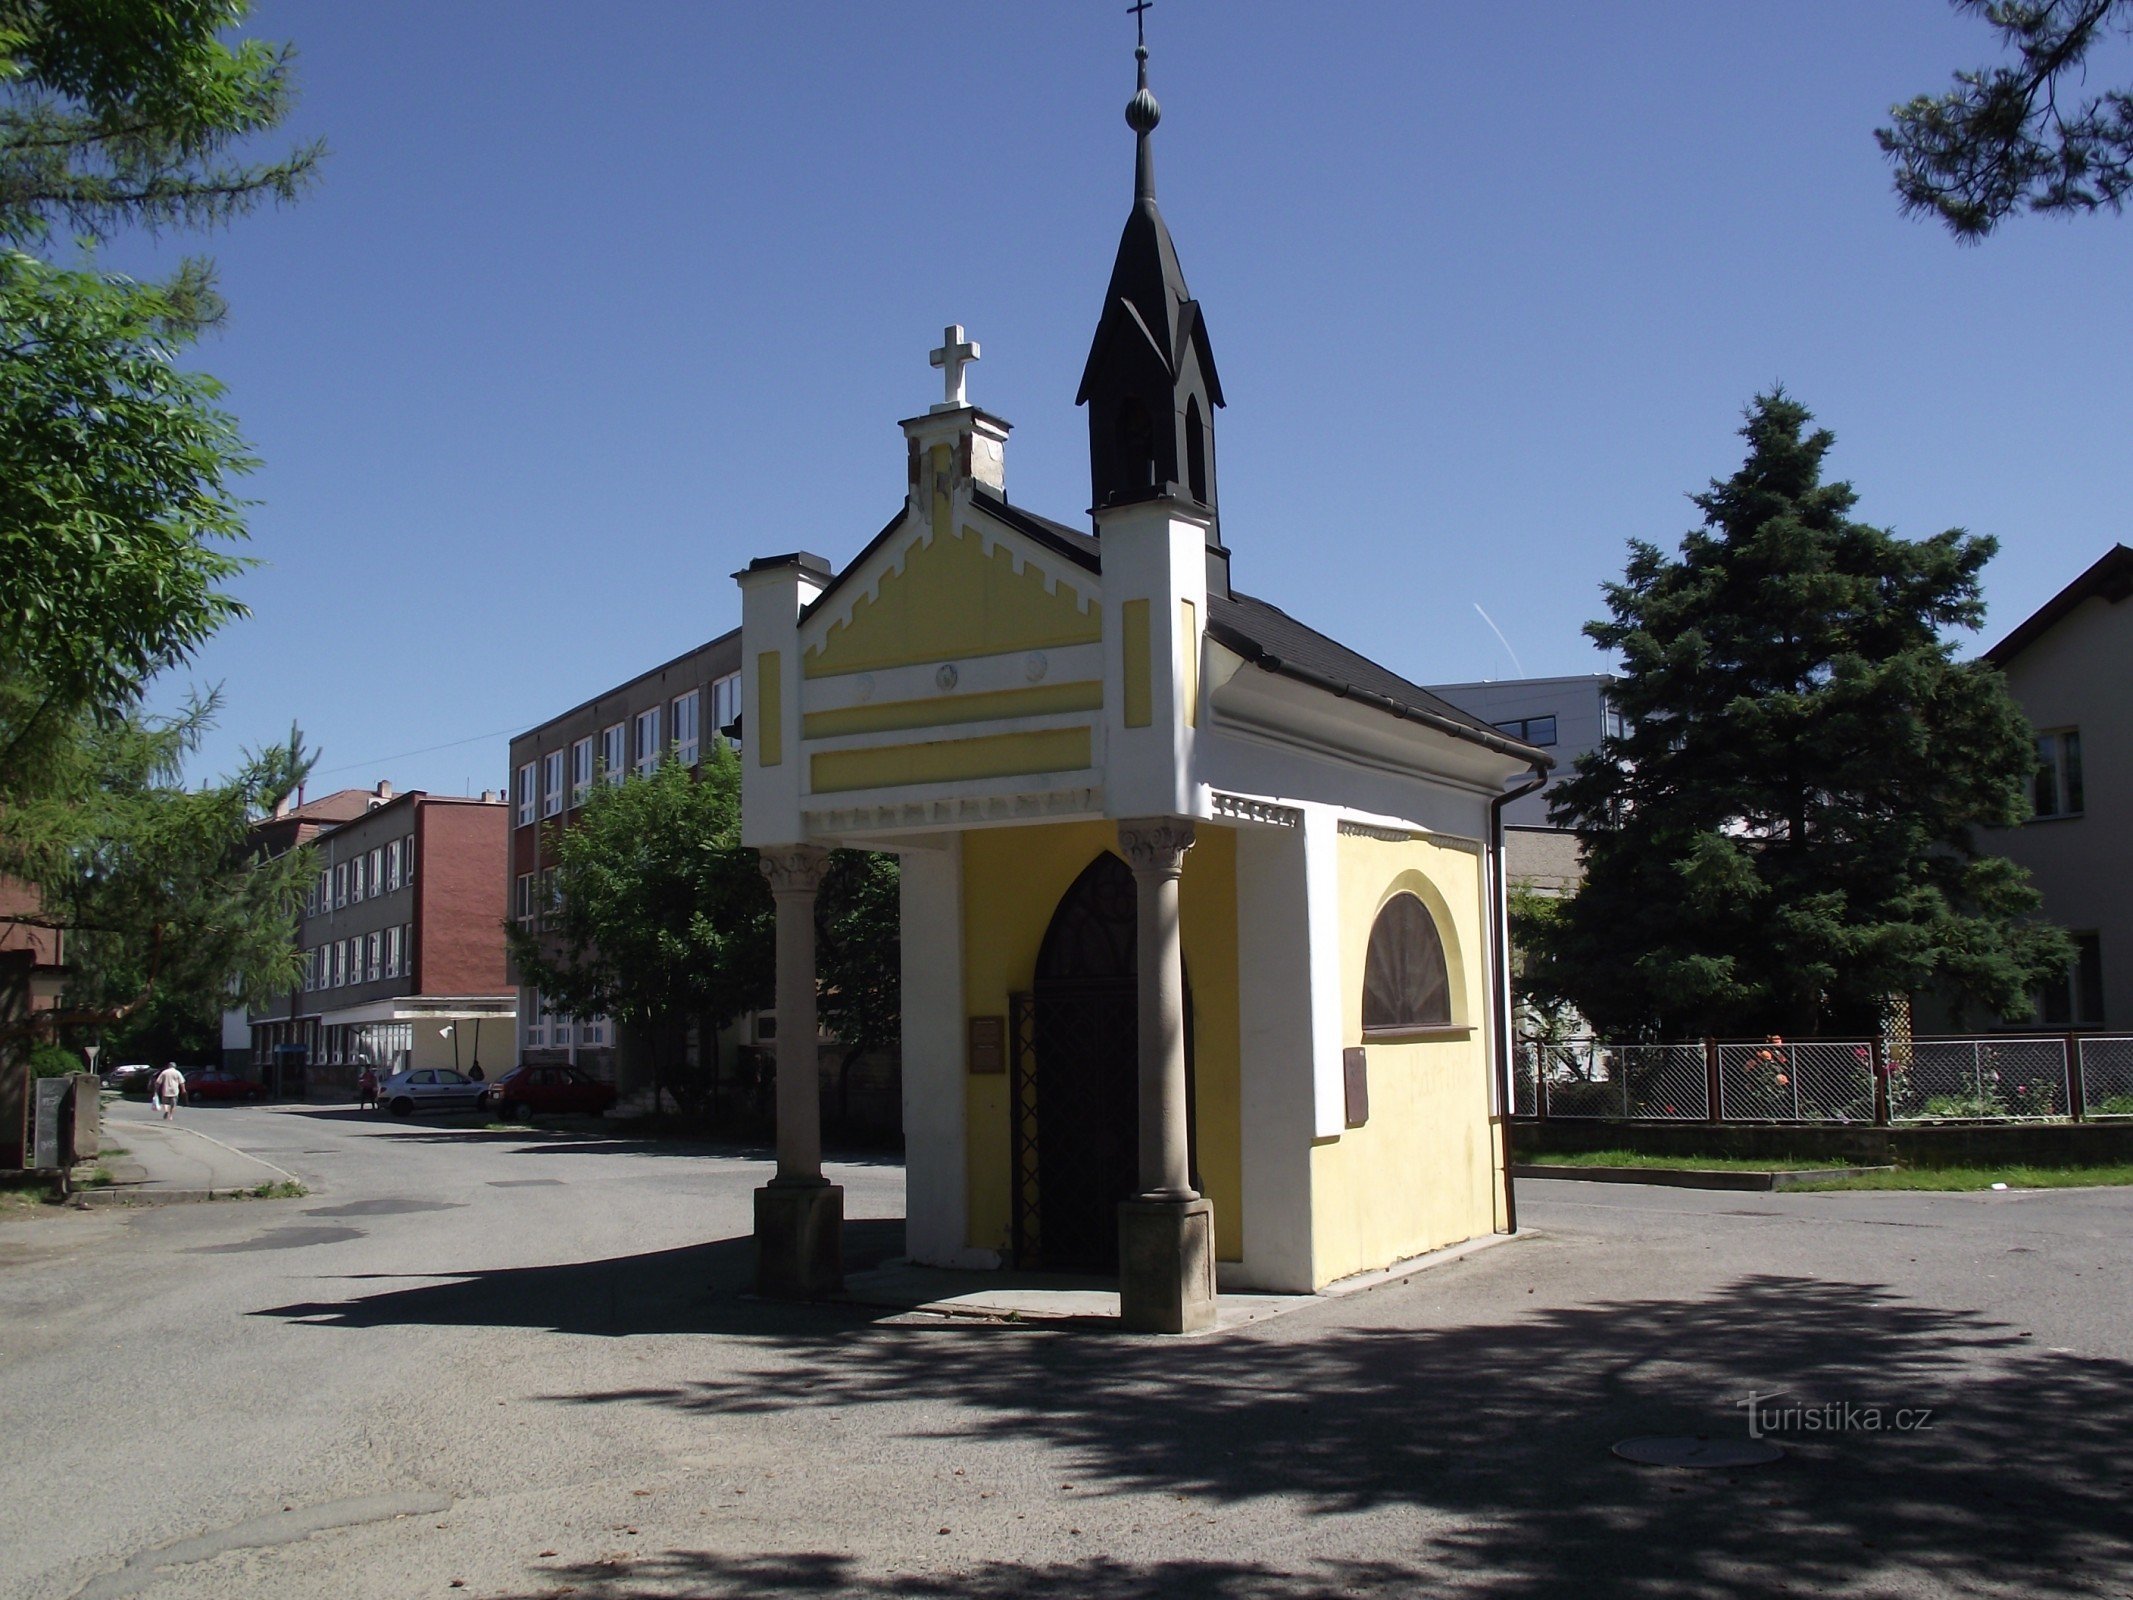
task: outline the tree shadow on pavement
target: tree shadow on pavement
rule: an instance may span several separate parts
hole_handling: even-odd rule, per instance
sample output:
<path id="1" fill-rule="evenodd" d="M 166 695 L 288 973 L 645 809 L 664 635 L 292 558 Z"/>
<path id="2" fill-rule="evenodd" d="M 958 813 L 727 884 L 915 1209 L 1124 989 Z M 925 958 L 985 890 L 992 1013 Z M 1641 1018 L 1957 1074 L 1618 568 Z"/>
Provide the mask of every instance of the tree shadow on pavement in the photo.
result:
<path id="1" fill-rule="evenodd" d="M 1303 1574 L 1252 1561 L 1173 1560 L 1139 1565 L 1098 1556 L 1085 1561 L 1020 1564 L 987 1560 L 956 1571 L 933 1574 L 899 1571 L 892 1580 L 870 1581 L 854 1557 L 826 1553 L 738 1557 L 706 1551 L 678 1551 L 542 1568 L 542 1589 L 525 1591 L 524 1600 L 560 1595 L 614 1600 L 653 1595 L 859 1597 L 892 1595 L 920 1600 L 1013 1600 L 1042 1594 L 1068 1600 L 1323 1600 L 1324 1596 L 1406 1591 L 1428 1578 L 1426 1568 L 1395 1561 L 1338 1561 Z"/>
<path id="2" fill-rule="evenodd" d="M 252 1313 L 324 1328 L 419 1326 L 522 1328 L 600 1336 L 693 1332 L 819 1338 L 825 1323 L 832 1331 L 881 1313 L 839 1305 L 794 1305 L 749 1299 L 753 1276 L 753 1240 L 746 1236 L 632 1256 L 557 1265 L 479 1271 L 438 1283 L 438 1274 L 421 1274 L 419 1283 L 349 1299 L 295 1303 Z M 867 1270 L 904 1251 L 902 1219 L 858 1219 L 845 1222 L 844 1248 L 847 1273 Z M 353 1274 L 340 1279 L 353 1285 L 397 1281 L 397 1275 Z"/>
<path id="3" fill-rule="evenodd" d="M 1335 1326 L 1312 1312 L 1223 1338 L 1172 1342 L 1001 1327 L 794 1324 L 760 1333 L 753 1355 L 698 1383 L 565 1396 L 579 1405 L 657 1406 L 708 1418 L 766 1415 L 804 1453 L 814 1412 L 842 1439 L 861 1408 L 887 1409 L 869 1426 L 890 1437 L 936 1436 L 943 1407 L 964 1414 L 961 1431 L 1045 1447 L 1090 1491 L 1265 1507 L 1266 1546 L 1237 1549 L 1235 1564 L 1090 1565 L 964 1572 L 931 1588 L 819 1559 L 738 1563 L 705 1553 L 669 1552 L 676 1569 L 655 1593 L 852 1595 L 1055 1592 L 1103 1597 L 1360 1592 L 1379 1582 L 1446 1592 L 1663 1596 L 1724 1593 L 2123 1594 L 2133 1573 L 2132 1469 L 2123 1444 L 2133 1426 L 2133 1364 L 2035 1348 L 2017 1324 L 1914 1304 L 1871 1286 L 1762 1275 L 1741 1278 L 1704 1302 L 1629 1300 L 1542 1311 L 1492 1324 L 1423 1328 Z M 1726 1472 L 1636 1466 L 1611 1454 L 1616 1441 L 1649 1434 L 1744 1439 L 1749 1392 L 1773 1406 L 1851 1405 L 1850 1429 L 1783 1432 L 1784 1460 Z M 1417 1508 L 1448 1518 L 1428 1548 L 1351 1553 L 1394 1557 L 1394 1569 L 1301 1574 L 1294 1589 L 1256 1558 L 1325 1545 L 1312 1519 Z M 1930 1427 L 1897 1432 L 1896 1409 L 1931 1408 Z"/>

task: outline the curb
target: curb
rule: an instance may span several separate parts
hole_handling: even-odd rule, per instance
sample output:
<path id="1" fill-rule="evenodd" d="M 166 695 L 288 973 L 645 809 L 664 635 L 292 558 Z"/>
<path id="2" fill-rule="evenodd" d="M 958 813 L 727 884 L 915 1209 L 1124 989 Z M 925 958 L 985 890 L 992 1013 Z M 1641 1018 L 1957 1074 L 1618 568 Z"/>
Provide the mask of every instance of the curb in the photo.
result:
<path id="1" fill-rule="evenodd" d="M 123 1189 L 107 1186 L 99 1188 L 74 1191 L 67 1199 L 70 1204 L 87 1207 L 149 1206 L 267 1198 L 254 1194 L 251 1188 L 195 1189 Z"/>
<path id="2" fill-rule="evenodd" d="M 1773 1170 L 1607 1167 L 1518 1162 L 1512 1169 L 1513 1178 L 1555 1179 L 1733 1191 L 1776 1191 L 1845 1178 L 1866 1176 L 1896 1170 L 1892 1165 Z"/>

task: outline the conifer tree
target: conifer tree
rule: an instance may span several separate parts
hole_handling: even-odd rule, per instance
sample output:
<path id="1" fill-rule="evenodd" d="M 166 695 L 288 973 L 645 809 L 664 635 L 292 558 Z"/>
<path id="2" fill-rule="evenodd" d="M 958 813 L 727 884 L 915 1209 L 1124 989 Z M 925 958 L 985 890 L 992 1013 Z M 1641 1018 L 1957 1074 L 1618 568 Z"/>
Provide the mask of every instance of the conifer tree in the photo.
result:
<path id="1" fill-rule="evenodd" d="M 1820 475 L 1834 437 L 1781 390 L 1758 397 L 1747 411 L 1743 468 L 1693 499 L 1705 516 L 1674 557 L 1635 541 L 1624 581 L 1606 586 L 1610 619 L 1587 624 L 1586 634 L 1624 663 L 1613 695 L 1628 731 L 1603 741 L 1556 792 L 1555 817 L 1577 829 L 1588 875 L 1532 952 L 1535 984 L 1569 997 L 1600 1031 L 1620 1038 L 1870 1031 L 1890 995 L 1931 991 L 2014 1018 L 2028 1014 L 2030 990 L 2071 958 L 2065 933 L 2033 919 L 2040 899 L 2014 863 L 1979 851 L 1975 830 L 2022 822 L 2035 761 L 2033 735 L 1994 666 L 1956 660 L 1948 629 L 1975 629 L 1984 618 L 1978 578 L 1997 544 L 1957 529 L 1916 541 L 1852 520 L 1853 488 Z"/>

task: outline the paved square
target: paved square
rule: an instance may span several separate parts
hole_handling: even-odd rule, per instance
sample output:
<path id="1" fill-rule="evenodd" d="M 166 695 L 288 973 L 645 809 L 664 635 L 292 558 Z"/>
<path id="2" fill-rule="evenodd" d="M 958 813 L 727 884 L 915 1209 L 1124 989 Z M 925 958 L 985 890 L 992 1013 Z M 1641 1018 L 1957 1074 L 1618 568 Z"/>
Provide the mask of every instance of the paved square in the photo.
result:
<path id="1" fill-rule="evenodd" d="M 305 1177 L 311 1197 L 46 1216 L 0 1225 L 0 1375 L 12 1441 L 0 1473 L 0 1537 L 11 1595 L 80 1596 L 1098 1595 L 1555 1594 L 2125 1595 L 2133 1583 L 2127 1428 L 2133 1417 L 2133 1300 L 2123 1267 L 2133 1192 L 1742 1195 L 1568 1183 L 1522 1185 L 1526 1237 L 1445 1267 L 1209 1337 L 1181 1341 L 880 1311 L 774 1306 L 748 1299 L 745 1229 L 759 1158 L 570 1133 L 492 1134 L 318 1109 L 199 1111 L 213 1135 Z M 1787 1453 L 1773 1465 L 1699 1471 L 1632 1465 L 1612 1449 L 1631 1436 L 1745 1438 L 1751 1391 Z M 843 1164 L 857 1265 L 896 1255 L 901 1173 L 889 1162 Z"/>

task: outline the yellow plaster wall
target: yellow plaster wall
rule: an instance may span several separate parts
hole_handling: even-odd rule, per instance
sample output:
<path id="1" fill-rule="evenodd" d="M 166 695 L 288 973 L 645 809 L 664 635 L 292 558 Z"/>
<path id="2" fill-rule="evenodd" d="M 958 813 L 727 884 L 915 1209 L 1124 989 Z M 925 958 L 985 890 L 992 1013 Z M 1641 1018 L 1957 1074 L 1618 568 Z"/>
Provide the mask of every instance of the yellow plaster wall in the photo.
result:
<path id="1" fill-rule="evenodd" d="M 1313 1240 L 1319 1281 L 1328 1282 L 1496 1230 L 1501 1216 L 1502 1166 L 1496 1130 L 1490 1120 L 1486 1041 L 1486 954 L 1481 907 L 1480 855 L 1423 840 L 1393 842 L 1345 835 L 1338 840 L 1339 948 L 1344 1047 L 1363 1046 L 1368 1054 L 1369 1121 L 1313 1146 Z M 1387 900 L 1401 891 L 1414 892 L 1428 905 L 1446 945 L 1454 1021 L 1468 1026 L 1465 1036 L 1393 1043 L 1363 1040 L 1361 1026 L 1363 980 L 1370 928 Z"/>
<path id="2" fill-rule="evenodd" d="M 1181 882 L 1181 936 L 1193 988 L 1195 1081 L 1200 1177 L 1215 1210 L 1217 1252 L 1220 1259 L 1240 1259 L 1242 1235 L 1235 838 L 1232 831 L 1201 824 Z M 1118 852 L 1115 824 L 1087 822 L 972 831 L 963 836 L 965 995 L 969 1016 L 1007 1016 L 1009 992 L 1029 989 L 1045 931 L 1060 899 L 1088 864 L 1106 850 Z M 966 1076 L 969 1246 L 1007 1251 L 1011 1245 L 1009 1075 Z"/>
<path id="3" fill-rule="evenodd" d="M 1003 541 L 987 551 L 975 527 L 953 532 L 942 519 L 932 537 L 908 545 L 900 566 L 885 573 L 872 593 L 860 596 L 847 619 L 835 622 L 805 653 L 801 670 L 807 679 L 952 659 L 1094 642 L 1101 637 L 1101 611 L 1086 583 L 1078 587 L 1062 578 L 1063 561 L 1047 566 L 1025 559 L 1018 570 L 1014 551 Z"/>

